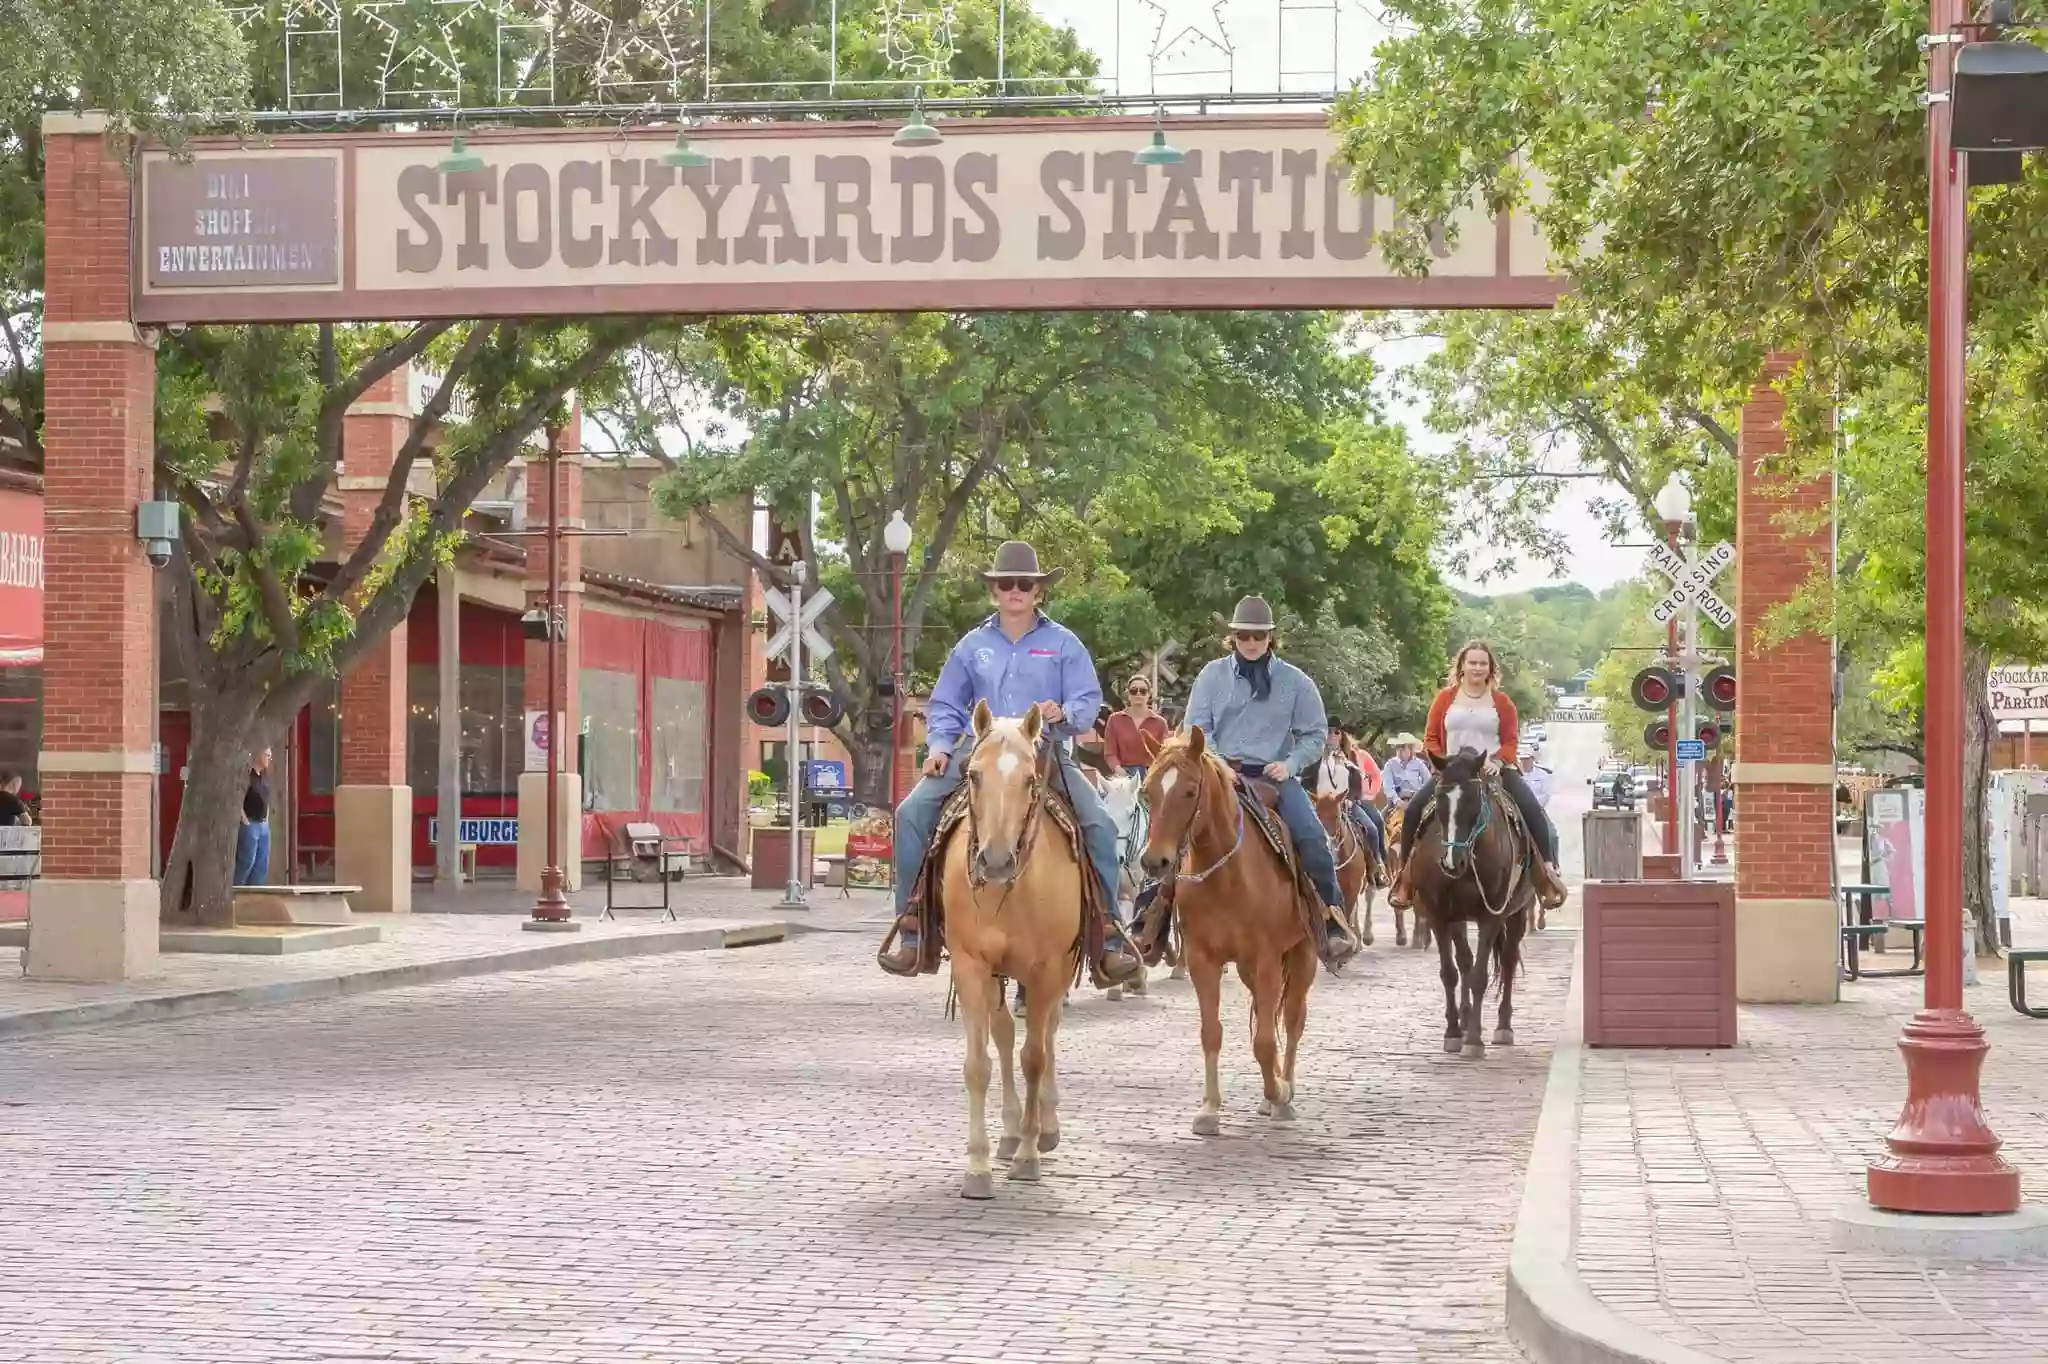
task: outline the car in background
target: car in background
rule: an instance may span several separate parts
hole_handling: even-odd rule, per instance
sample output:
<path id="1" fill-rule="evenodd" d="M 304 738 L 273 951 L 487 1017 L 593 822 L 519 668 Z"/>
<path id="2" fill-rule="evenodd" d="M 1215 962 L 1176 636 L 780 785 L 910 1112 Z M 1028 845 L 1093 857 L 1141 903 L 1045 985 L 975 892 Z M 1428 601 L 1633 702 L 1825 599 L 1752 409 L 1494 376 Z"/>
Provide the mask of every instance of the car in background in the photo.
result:
<path id="1" fill-rule="evenodd" d="M 1625 770 L 1611 770 L 1598 773 L 1588 781 L 1592 788 L 1592 805 L 1594 809 L 1606 808 L 1629 810 L 1636 809 L 1639 791 L 1631 775 Z"/>

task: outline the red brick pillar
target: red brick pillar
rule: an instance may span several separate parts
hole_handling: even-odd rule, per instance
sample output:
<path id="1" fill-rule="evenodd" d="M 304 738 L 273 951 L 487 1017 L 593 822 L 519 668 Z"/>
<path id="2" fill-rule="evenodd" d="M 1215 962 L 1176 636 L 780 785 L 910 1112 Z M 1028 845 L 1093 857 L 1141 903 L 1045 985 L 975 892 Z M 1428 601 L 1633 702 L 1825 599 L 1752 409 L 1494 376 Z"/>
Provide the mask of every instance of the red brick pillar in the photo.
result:
<path id="1" fill-rule="evenodd" d="M 403 622 L 373 646 L 341 680 L 339 709 L 340 779 L 335 798 L 335 865 L 337 882 L 363 887 L 351 905 L 363 911 L 401 913 L 411 911 L 412 797 L 407 766 L 407 627 Z M 403 367 L 374 385 L 344 417 L 342 473 L 337 482 L 342 508 L 341 553 L 346 557 L 366 536 L 410 427 L 409 376 Z"/>
<path id="2" fill-rule="evenodd" d="M 1829 563 L 1831 477 L 1798 482 L 1768 466 L 1786 447 L 1783 397 L 1776 387 L 1796 361 L 1774 355 L 1742 412 L 1737 493 L 1738 699 L 1734 779 L 1736 800 L 1737 986 L 1739 997 L 1754 1002 L 1831 1002 L 1837 995 L 1838 918 L 1833 898 L 1833 827 L 1832 656 L 1828 639 L 1805 633 L 1768 649 L 1759 649 L 1757 633 L 1768 613 Z M 1813 523 L 1811 530 L 1788 527 L 1787 518 Z"/>
<path id="3" fill-rule="evenodd" d="M 149 972 L 156 960 L 160 889 L 152 876 L 154 745 L 158 678 L 157 587 L 136 535 L 136 504 L 153 496 L 154 351 L 131 321 L 130 182 L 121 147 L 108 142 L 104 115 L 50 115 L 45 118 L 45 465 L 46 568 L 41 878 L 31 885 L 27 972 L 32 978 L 116 981 Z"/>
<path id="4" fill-rule="evenodd" d="M 576 765 L 581 712 L 578 688 L 583 601 L 582 540 L 577 535 L 562 538 L 561 600 L 568 641 L 557 646 L 558 713 L 550 725 L 550 752 L 558 769 L 558 849 L 567 890 L 581 887 L 582 786 Z M 545 770 L 522 773 L 519 784 L 518 885 L 538 892 L 545 859 L 546 813 Z M 580 411 L 575 409 L 559 435 L 558 518 L 564 530 L 584 528 Z M 526 465 L 526 521 L 529 532 L 543 532 L 548 524 L 548 459 L 539 450 L 529 453 Z M 546 641 L 529 638 L 526 644 L 523 707 L 528 716 L 547 710 Z M 528 609 L 546 610 L 550 547 L 543 534 L 526 536 Z"/>

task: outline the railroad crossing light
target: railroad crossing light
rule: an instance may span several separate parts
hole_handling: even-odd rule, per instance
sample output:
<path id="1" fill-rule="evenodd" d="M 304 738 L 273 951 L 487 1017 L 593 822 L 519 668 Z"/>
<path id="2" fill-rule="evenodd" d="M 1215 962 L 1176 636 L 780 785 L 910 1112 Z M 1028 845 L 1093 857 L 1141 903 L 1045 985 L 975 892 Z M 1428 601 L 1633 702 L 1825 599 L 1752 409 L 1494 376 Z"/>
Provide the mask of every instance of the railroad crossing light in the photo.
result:
<path id="1" fill-rule="evenodd" d="M 789 704 L 786 691 L 779 687 L 764 687 L 750 694 L 746 702 L 746 714 L 758 725 L 772 729 L 785 725 L 789 717 Z"/>
<path id="2" fill-rule="evenodd" d="M 1702 678 L 1701 698 L 1710 708 L 1722 712 L 1731 712 L 1736 708 L 1737 693 L 1736 674 L 1732 667 L 1722 665 L 1711 670 Z"/>
<path id="3" fill-rule="evenodd" d="M 1682 693 L 1680 680 L 1669 670 L 1658 665 L 1641 669 L 1631 683 L 1631 697 L 1640 709 L 1654 711 L 1667 709 Z"/>
<path id="4" fill-rule="evenodd" d="M 1710 749 L 1718 746 L 1722 737 L 1721 727 L 1716 721 L 1709 719 L 1702 719 L 1697 722 L 1695 736 L 1701 742 Z"/>
<path id="5" fill-rule="evenodd" d="M 800 712 L 805 723 L 810 725 L 828 728 L 838 723 L 844 716 L 845 708 L 841 699 L 833 691 L 822 689 L 807 689 L 800 700 Z"/>
<path id="6" fill-rule="evenodd" d="M 1646 746 L 1654 752 L 1668 751 L 1671 743 L 1671 728 L 1667 717 L 1649 722 L 1642 733 Z"/>

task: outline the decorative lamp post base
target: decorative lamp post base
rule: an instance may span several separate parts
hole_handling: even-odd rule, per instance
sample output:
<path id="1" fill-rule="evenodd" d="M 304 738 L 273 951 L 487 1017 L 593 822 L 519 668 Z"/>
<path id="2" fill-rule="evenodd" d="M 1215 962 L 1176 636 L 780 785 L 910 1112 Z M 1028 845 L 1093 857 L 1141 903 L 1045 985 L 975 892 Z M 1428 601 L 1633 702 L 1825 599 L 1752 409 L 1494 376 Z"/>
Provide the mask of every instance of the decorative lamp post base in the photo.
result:
<path id="1" fill-rule="evenodd" d="M 563 893 L 563 875 L 558 867 L 550 865 L 543 869 L 541 881 L 541 890 L 530 917 L 523 925 L 526 930 L 541 932 L 577 932 L 581 926 L 571 918 L 571 908 Z"/>
<path id="2" fill-rule="evenodd" d="M 2005 1214 L 2019 1209 L 2020 1173 L 1997 1154 L 2001 1143 L 1985 1121 L 1979 1096 L 1979 1075 L 1988 1046 L 1982 1029 L 1966 1011 L 1923 1010 L 1904 1026 L 1899 1045 L 1906 1064 L 1909 1094 L 1896 1126 L 1886 1139 L 1888 1150 L 1867 1167 L 1867 1190 L 1870 1203 L 1881 1210 L 1930 1214 Z"/>

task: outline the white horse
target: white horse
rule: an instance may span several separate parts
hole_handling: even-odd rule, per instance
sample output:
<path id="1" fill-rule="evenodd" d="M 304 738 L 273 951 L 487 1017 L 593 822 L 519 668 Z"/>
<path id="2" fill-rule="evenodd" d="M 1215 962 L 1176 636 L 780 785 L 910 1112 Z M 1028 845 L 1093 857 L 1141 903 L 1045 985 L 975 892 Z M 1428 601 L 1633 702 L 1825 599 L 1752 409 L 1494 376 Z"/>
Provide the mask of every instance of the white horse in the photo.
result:
<path id="1" fill-rule="evenodd" d="M 1119 919 L 1128 926 L 1132 918 L 1131 906 L 1144 880 L 1141 861 L 1150 822 L 1142 798 L 1142 782 L 1134 772 L 1101 781 L 1100 792 L 1107 812 L 1116 831 L 1119 869 L 1117 891 Z M 1145 975 L 1141 975 L 1126 987 L 1111 987 L 1106 993 L 1111 1000 L 1120 999 L 1125 992 L 1139 996 L 1147 994 Z"/>

